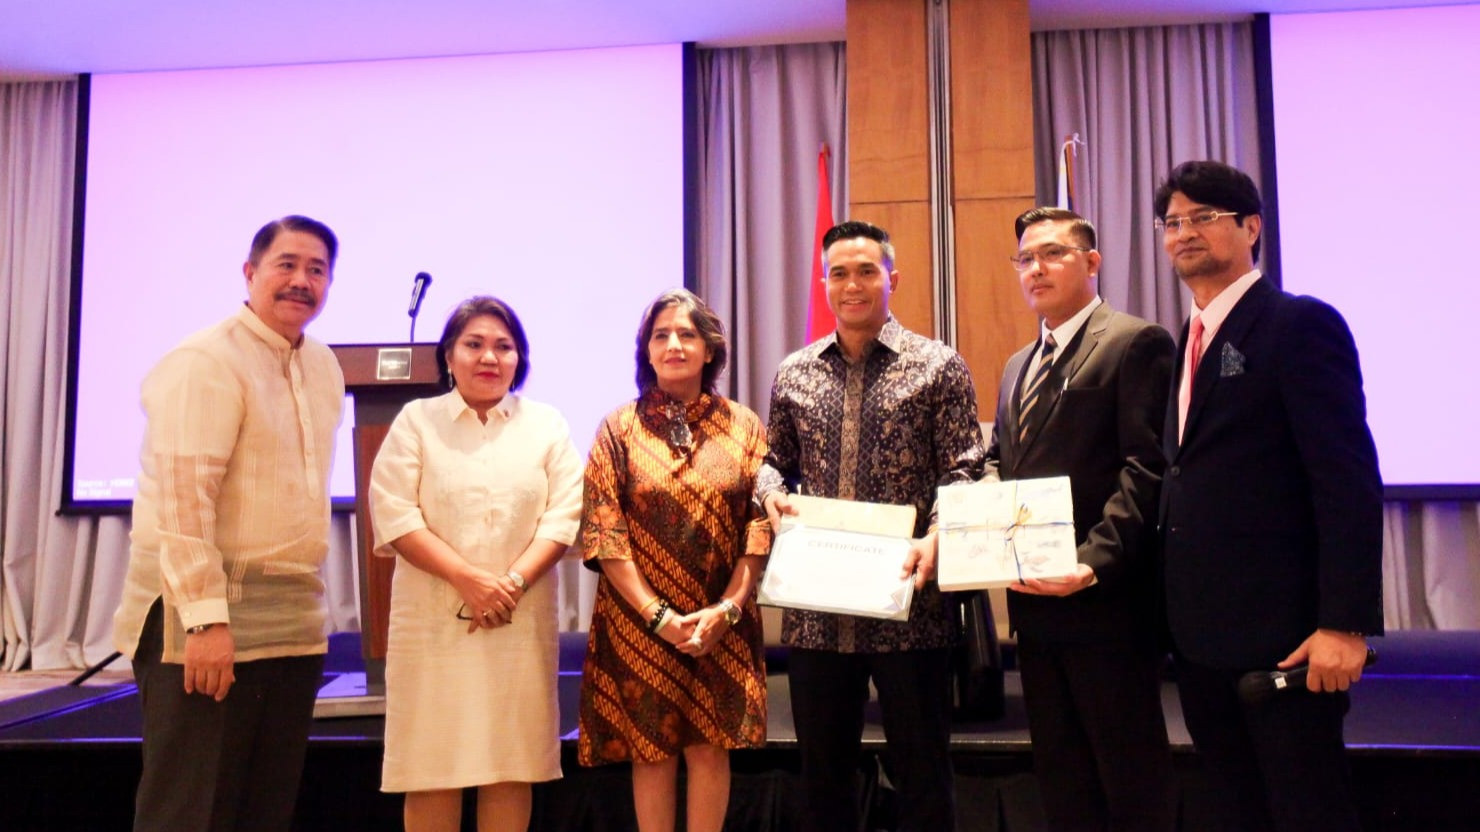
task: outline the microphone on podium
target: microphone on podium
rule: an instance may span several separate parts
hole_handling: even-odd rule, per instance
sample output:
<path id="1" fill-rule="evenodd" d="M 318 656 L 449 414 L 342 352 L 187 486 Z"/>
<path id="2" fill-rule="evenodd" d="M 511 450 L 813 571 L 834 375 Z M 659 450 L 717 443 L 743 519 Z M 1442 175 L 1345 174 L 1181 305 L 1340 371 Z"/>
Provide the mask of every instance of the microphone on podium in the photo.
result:
<path id="1" fill-rule="evenodd" d="M 415 343 L 415 327 L 420 308 L 426 292 L 432 281 L 431 275 L 425 272 L 418 272 L 414 279 L 408 312 L 411 319 L 409 341 Z"/>
<path id="2" fill-rule="evenodd" d="M 1309 669 L 1308 665 L 1302 665 L 1287 671 L 1254 671 L 1244 674 L 1240 679 L 1238 685 L 1238 696 L 1247 705 L 1262 705 L 1283 692 L 1305 687 Z M 1372 666 L 1378 657 L 1375 649 L 1369 646 L 1363 668 Z"/>

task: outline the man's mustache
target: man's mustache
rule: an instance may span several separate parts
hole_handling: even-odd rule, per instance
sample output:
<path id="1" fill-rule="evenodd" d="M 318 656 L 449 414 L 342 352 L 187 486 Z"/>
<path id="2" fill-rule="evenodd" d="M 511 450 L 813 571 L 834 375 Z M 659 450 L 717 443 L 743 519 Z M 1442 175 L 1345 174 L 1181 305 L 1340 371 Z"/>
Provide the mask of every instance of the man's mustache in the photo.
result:
<path id="1" fill-rule="evenodd" d="M 317 299 L 309 292 L 299 289 L 288 289 L 274 295 L 276 300 L 289 300 L 304 303 L 312 307 L 317 307 Z"/>

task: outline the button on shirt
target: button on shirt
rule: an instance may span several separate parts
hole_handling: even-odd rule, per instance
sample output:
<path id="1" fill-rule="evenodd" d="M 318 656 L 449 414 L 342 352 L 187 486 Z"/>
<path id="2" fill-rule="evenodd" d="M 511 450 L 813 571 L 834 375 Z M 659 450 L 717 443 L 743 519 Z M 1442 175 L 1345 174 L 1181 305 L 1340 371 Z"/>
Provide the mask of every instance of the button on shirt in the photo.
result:
<path id="1" fill-rule="evenodd" d="M 768 436 L 771 447 L 757 479 L 757 498 L 782 489 L 822 497 L 915 506 L 917 512 L 916 537 L 925 534 L 938 485 L 973 481 L 980 476 L 984 455 L 970 370 L 958 354 L 944 344 L 907 331 L 891 316 L 860 361 L 848 362 L 833 333 L 785 358 L 773 385 Z M 956 625 L 935 582 L 914 597 L 909 621 L 901 622 L 789 609 L 784 611 L 782 641 L 791 646 L 847 652 L 882 652 L 945 647 L 954 642 Z"/>
<path id="2" fill-rule="evenodd" d="M 234 316 L 185 340 L 158 363 L 143 381 L 142 402 L 147 418 L 131 535 L 130 562 L 121 605 L 115 619 L 115 647 L 132 657 L 149 608 L 162 595 L 164 604 L 164 662 L 182 662 L 185 629 L 198 624 L 230 623 L 237 661 L 323 653 L 326 648 L 324 589 L 319 570 L 327 553 L 330 510 L 328 483 L 335 434 L 342 415 L 345 382 L 330 348 L 306 337 L 292 345 L 244 306 Z"/>

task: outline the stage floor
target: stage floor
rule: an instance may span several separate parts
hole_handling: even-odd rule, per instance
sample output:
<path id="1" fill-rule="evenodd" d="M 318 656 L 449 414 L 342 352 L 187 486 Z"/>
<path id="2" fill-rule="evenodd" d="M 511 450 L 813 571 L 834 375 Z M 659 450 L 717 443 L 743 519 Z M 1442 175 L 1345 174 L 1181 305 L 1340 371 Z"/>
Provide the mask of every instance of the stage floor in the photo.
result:
<path id="1" fill-rule="evenodd" d="M 1413 633 L 1375 641 L 1382 657 L 1354 690 L 1345 732 L 1370 828 L 1389 830 L 1480 830 L 1480 657 L 1480 633 Z M 111 828 L 125 818 L 137 773 L 140 718 L 136 691 L 129 681 L 85 687 L 57 687 L 0 703 L 0 823 L 3 829 Z M 1005 676 L 1006 708 L 1001 720 L 956 723 L 952 743 L 964 829 L 1036 830 L 1037 791 L 1031 772 L 1030 746 L 1018 676 L 1010 670 Z M 399 799 L 376 792 L 384 729 L 380 716 L 315 720 L 297 828 L 394 828 Z M 581 770 L 574 761 L 580 645 L 573 637 L 564 652 L 559 687 L 565 780 L 537 788 L 537 829 L 623 829 L 631 810 L 625 766 Z M 787 829 L 795 804 L 796 742 L 786 675 L 770 674 L 767 748 L 736 754 L 733 811 L 745 817 L 726 829 Z M 1163 686 L 1163 702 L 1179 771 L 1182 830 L 1217 830 L 1216 810 L 1206 807 L 1206 787 L 1182 720 L 1173 682 Z M 102 803 L 82 814 L 75 771 L 113 771 L 109 788 L 86 787 L 87 798 Z M 875 703 L 871 703 L 863 738 L 868 758 L 878 758 L 885 744 Z M 331 658 L 327 681 L 353 684 L 343 661 Z M 868 783 L 875 762 L 866 762 L 860 775 Z"/>
<path id="2" fill-rule="evenodd" d="M 1480 633 L 1403 632 L 1375 641 L 1382 656 L 1352 691 L 1352 710 L 1347 720 L 1347 745 L 1354 753 L 1480 753 Z M 80 687 L 60 685 L 0 703 L 0 746 L 138 742 L 140 725 L 135 689 L 130 681 Z M 1006 708 L 1003 718 L 986 722 L 957 721 L 952 740 L 955 750 L 997 753 L 1026 753 L 1030 747 L 1019 679 L 1014 671 L 1005 673 Z M 569 638 L 563 649 L 558 687 L 562 740 L 575 741 L 580 678 L 579 663 L 583 643 Z M 791 749 L 797 742 L 791 716 L 789 683 L 784 672 L 768 675 L 768 748 Z M 337 743 L 381 743 L 383 721 L 375 716 L 315 720 L 314 741 Z M 1163 701 L 1173 750 L 1191 752 L 1173 682 L 1163 685 Z M 354 660 L 330 659 L 340 670 L 326 673 L 326 693 L 354 686 L 364 676 L 349 669 Z M 876 703 L 871 702 L 865 728 L 865 744 L 882 745 L 884 740 Z M 351 655 L 356 643 L 351 633 L 347 642 L 336 636 L 336 656 Z"/>

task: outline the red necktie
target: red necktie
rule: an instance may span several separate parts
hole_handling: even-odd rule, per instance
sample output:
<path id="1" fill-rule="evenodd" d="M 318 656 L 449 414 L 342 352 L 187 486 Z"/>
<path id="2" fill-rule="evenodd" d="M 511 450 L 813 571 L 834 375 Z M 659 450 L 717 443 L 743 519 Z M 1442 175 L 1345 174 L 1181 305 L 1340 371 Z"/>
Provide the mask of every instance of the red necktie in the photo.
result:
<path id="1" fill-rule="evenodd" d="M 1198 364 L 1202 356 L 1203 348 L 1202 338 L 1204 333 L 1204 326 L 1200 316 L 1191 319 L 1186 364 L 1186 384 L 1179 385 L 1178 394 L 1178 438 L 1180 443 L 1185 428 L 1192 392 L 1192 387 Z"/>

